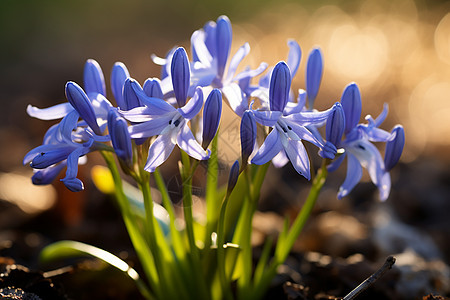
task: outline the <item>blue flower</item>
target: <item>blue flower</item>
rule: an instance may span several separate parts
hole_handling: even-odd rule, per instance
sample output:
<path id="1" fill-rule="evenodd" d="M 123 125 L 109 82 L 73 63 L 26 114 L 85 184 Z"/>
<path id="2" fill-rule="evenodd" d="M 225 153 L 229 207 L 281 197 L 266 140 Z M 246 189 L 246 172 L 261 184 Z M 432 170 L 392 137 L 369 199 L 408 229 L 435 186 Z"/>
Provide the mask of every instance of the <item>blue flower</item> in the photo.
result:
<path id="1" fill-rule="evenodd" d="M 201 29 L 194 32 L 191 37 L 191 44 L 193 60 L 190 64 L 191 73 L 189 94 L 187 95 L 191 96 L 197 86 L 209 86 L 220 89 L 232 108 L 240 105 L 242 101 L 240 84 L 247 81 L 263 72 L 267 67 L 267 63 L 261 63 L 259 67 L 253 70 L 248 68 L 237 74 L 236 73 L 239 64 L 248 54 L 250 50 L 250 46 L 246 43 L 240 47 L 234 56 L 230 58 L 230 53 L 232 38 L 232 32 L 230 20 L 225 16 L 220 16 L 215 23 L 210 21 Z M 175 51 L 171 50 L 165 59 L 154 56 L 153 61 L 157 64 L 163 65 L 164 74 L 169 74 L 169 76 L 163 78 L 161 84 L 163 92 L 166 98 L 172 96 L 172 91 L 171 76 L 168 71 Z M 248 108 L 248 103 L 245 103 L 245 107 L 237 112 L 241 117 L 244 110 Z"/>
<path id="2" fill-rule="evenodd" d="M 315 48 L 311 50 L 308 58 L 306 72 L 306 92 L 308 100 L 308 108 L 312 111 L 314 101 L 317 95 L 320 85 L 322 77 L 323 71 L 323 57 L 321 52 L 319 48 Z"/>
<path id="3" fill-rule="evenodd" d="M 113 67 L 111 74 L 111 88 L 113 95 L 115 98 L 117 106 L 122 109 L 126 109 L 127 108 L 127 104 L 125 102 L 123 95 L 123 90 L 125 82 L 130 76 L 128 71 L 126 67 L 123 63 L 119 62 L 116 62 Z"/>
<path id="4" fill-rule="evenodd" d="M 207 98 L 204 105 L 203 114 L 203 121 L 202 146 L 205 150 L 216 135 L 218 129 L 221 116 L 222 108 L 222 95 L 219 89 L 213 89 Z"/>
<path id="5" fill-rule="evenodd" d="M 253 112 L 255 116 L 256 122 L 273 128 L 260 148 L 253 158 L 252 163 L 260 165 L 265 163 L 276 157 L 275 162 L 276 166 L 282 166 L 289 160 L 297 172 L 310 180 L 310 168 L 309 159 L 302 140 L 310 142 L 324 150 L 325 145 L 321 140 L 316 138 L 306 127 L 309 126 L 323 123 L 334 109 L 332 108 L 323 112 L 297 112 L 284 115 L 285 109 L 288 102 L 291 79 L 290 71 L 285 62 L 279 62 L 275 67 L 272 73 L 270 84 L 269 99 L 270 110 L 257 110 Z M 328 155 L 334 157 L 335 150 L 331 146 L 330 150 L 334 152 Z"/>
<path id="6" fill-rule="evenodd" d="M 77 126 L 77 122 L 79 115 L 77 111 L 72 111 L 65 116 L 60 122 L 49 129 L 44 137 L 43 144 L 33 149 L 26 154 L 23 161 L 24 165 L 29 163 L 33 169 L 37 169 L 32 179 L 33 183 L 38 184 L 49 184 L 59 173 L 67 165 L 66 177 L 62 180 L 68 189 L 72 191 L 79 191 L 83 189 L 83 183 L 77 178 L 78 164 L 79 158 L 96 149 L 100 146 L 95 141 L 94 137 L 88 133 L 85 129 Z"/>
<path id="7" fill-rule="evenodd" d="M 245 168 L 247 166 L 249 157 L 250 157 L 254 149 L 255 144 L 257 135 L 256 123 L 253 111 L 248 110 L 244 112 L 241 120 L 240 129 L 241 150 L 242 164 L 241 168 Z"/>
<path id="8" fill-rule="evenodd" d="M 236 185 L 240 172 L 239 173 L 240 169 L 239 162 L 237 159 L 233 164 L 230 170 L 230 173 L 228 179 L 227 192 L 228 196 L 232 191 Z"/>
<path id="9" fill-rule="evenodd" d="M 208 159 L 210 154 L 203 149 L 201 145 L 197 142 L 188 125 L 188 121 L 195 117 L 200 111 L 203 105 L 203 90 L 199 87 L 196 89 L 193 97 L 186 103 L 186 99 L 179 98 L 187 95 L 186 90 L 190 87 L 185 84 L 184 78 L 189 78 L 189 67 L 187 70 L 182 66 L 186 66 L 182 58 L 187 59 L 179 49 L 180 58 L 172 62 L 174 64 L 181 64 L 181 66 L 171 68 L 181 74 L 175 73 L 171 75 L 174 77 L 174 91 L 177 96 L 177 102 L 186 104 L 178 108 L 174 107 L 162 99 L 148 96 L 142 89 L 137 82 L 132 82 L 131 87 L 136 95 L 144 105 L 127 111 L 121 111 L 122 115 L 131 122 L 140 124 L 135 124 L 129 127 L 129 131 L 131 138 L 137 139 L 158 136 L 150 146 L 148 156 L 147 162 L 144 169 L 150 172 L 154 172 L 156 168 L 162 164 L 169 156 L 173 150 L 176 144 L 189 155 L 194 158 L 200 160 Z"/>
<path id="10" fill-rule="evenodd" d="M 105 98 L 104 77 L 99 65 L 94 60 L 90 59 L 85 63 L 84 74 L 84 79 L 85 91 L 77 84 L 73 82 L 68 82 L 65 89 L 68 102 L 42 109 L 29 105 L 26 112 L 31 116 L 43 120 L 51 120 L 60 119 L 64 117 L 69 113 L 76 110 L 85 123 L 90 126 L 92 132 L 97 135 L 101 135 L 106 126 L 108 112 L 112 104 Z"/>
<path id="11" fill-rule="evenodd" d="M 342 96 L 341 102 L 345 118 L 345 129 L 345 138 L 337 143 L 336 146 L 345 150 L 344 154 L 341 156 L 328 167 L 330 171 L 336 170 L 340 165 L 345 157 L 347 157 L 347 176 L 340 188 L 338 194 L 339 199 L 349 194 L 354 187 L 361 179 L 363 166 L 368 170 L 371 180 L 378 188 L 380 195 L 380 199 L 384 201 L 388 198 L 390 190 L 391 182 L 390 176 L 380 153 L 371 142 L 388 142 L 388 144 L 395 142 L 396 133 L 390 133 L 382 129 L 378 128 L 386 117 L 388 112 L 387 105 L 385 105 L 383 111 L 377 119 L 373 119 L 370 115 L 366 117 L 368 124 L 358 124 L 361 113 L 361 96 L 358 87 L 355 83 L 351 83 L 345 89 Z M 397 160 L 401 151 L 395 150 L 393 156 L 393 160 Z"/>
<path id="12" fill-rule="evenodd" d="M 109 141 L 109 136 L 101 135 L 106 127 L 108 111 L 112 106 L 105 97 L 106 93 L 103 74 L 98 63 L 93 60 L 88 60 L 85 65 L 84 72 L 84 90 L 77 84 L 73 82 L 67 82 L 65 90 L 68 102 L 43 109 L 39 109 L 30 105 L 26 108 L 29 115 L 43 120 L 62 119 L 59 123 L 53 126 L 47 131 L 42 145 L 35 148 L 26 154 L 23 162 L 30 165 L 35 171 L 32 181 L 36 184 L 47 184 L 56 178 L 63 168 L 67 167 L 66 176 L 62 180 L 68 189 L 75 191 L 83 190 L 83 184 L 77 177 L 79 159 L 90 152 L 105 147 L 100 143 Z"/>
<path id="13" fill-rule="evenodd" d="M 116 108 L 111 108 L 108 115 L 108 128 L 112 144 L 116 154 L 118 158 L 125 162 L 128 167 L 132 165 L 132 151 L 131 138 L 128 131 L 128 125 L 126 121 L 119 115 Z"/>
<path id="14" fill-rule="evenodd" d="M 247 82 L 241 81 L 239 84 L 242 90 L 251 97 L 259 98 L 262 109 L 270 109 L 269 88 L 273 71 L 273 68 L 261 77 L 257 86 L 252 86 Z M 286 63 L 289 68 L 291 77 L 292 79 L 296 74 L 301 61 L 302 53 L 299 44 L 294 40 L 288 40 L 289 51 Z M 306 91 L 299 89 L 297 101 L 295 103 L 292 91 L 289 91 L 288 101 L 283 112 L 285 114 L 291 114 L 303 110 L 306 98 Z M 240 106 L 248 106 L 245 98 L 241 102 Z"/>
<path id="15" fill-rule="evenodd" d="M 390 171 L 398 162 L 402 153 L 405 142 L 405 135 L 403 127 L 400 125 L 396 125 L 391 132 L 396 137 L 392 140 L 387 142 L 386 145 L 384 161 L 386 171 Z"/>

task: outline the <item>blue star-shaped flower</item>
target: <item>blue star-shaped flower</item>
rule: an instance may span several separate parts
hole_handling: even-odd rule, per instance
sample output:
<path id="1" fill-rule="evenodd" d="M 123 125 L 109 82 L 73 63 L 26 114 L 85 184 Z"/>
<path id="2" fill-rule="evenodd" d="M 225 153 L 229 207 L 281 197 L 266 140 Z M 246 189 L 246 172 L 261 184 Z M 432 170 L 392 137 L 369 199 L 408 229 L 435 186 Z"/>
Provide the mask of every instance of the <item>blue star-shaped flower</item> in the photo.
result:
<path id="1" fill-rule="evenodd" d="M 387 151 L 387 159 L 390 169 L 397 162 L 403 149 L 404 139 L 403 130 L 396 129 L 391 133 L 378 128 L 385 119 L 388 112 L 387 104 L 378 118 L 374 119 L 370 116 L 365 117 L 369 124 L 358 124 L 361 114 L 362 109 L 360 92 L 358 87 L 355 83 L 351 83 L 345 89 L 341 101 L 342 108 L 345 119 L 344 123 L 337 118 L 336 119 L 344 129 L 345 138 L 336 142 L 336 146 L 345 150 L 344 154 L 341 156 L 328 167 L 330 171 L 336 170 L 342 162 L 345 157 L 347 157 L 347 176 L 340 188 L 338 194 L 339 199 L 349 194 L 356 184 L 360 181 L 362 174 L 362 168 L 366 168 L 372 181 L 378 188 L 381 200 L 386 200 L 390 194 L 391 181 L 389 173 L 384 161 L 379 151 L 371 142 L 386 142 L 391 145 L 392 150 Z"/>
<path id="2" fill-rule="evenodd" d="M 147 162 L 144 169 L 150 172 L 154 172 L 156 168 L 162 164 L 169 156 L 173 150 L 176 144 L 189 155 L 194 158 L 200 160 L 208 159 L 210 154 L 204 150 L 196 140 L 188 125 L 188 121 L 197 115 L 200 111 L 203 105 L 203 90 L 199 87 L 196 89 L 193 97 L 186 103 L 188 95 L 190 72 L 186 53 L 183 48 L 178 48 L 173 55 L 171 72 L 172 71 L 173 90 L 179 107 L 177 109 L 162 99 L 148 96 L 142 89 L 136 81 L 131 82 L 133 89 L 137 96 L 144 105 L 127 111 L 121 111 L 122 115 L 131 122 L 138 123 L 129 127 L 129 130 L 131 138 L 145 138 L 158 135 L 151 145 L 149 149 Z"/>
<path id="3" fill-rule="evenodd" d="M 270 110 L 257 110 L 253 112 L 257 123 L 273 128 L 260 148 L 253 158 L 252 163 L 260 165 L 266 163 L 281 153 L 287 158 L 283 159 L 283 163 L 290 161 L 297 172 L 310 180 L 310 168 L 309 159 L 302 140 L 310 142 L 322 149 L 329 151 L 328 156 L 333 157 L 337 150 L 331 145 L 326 148 L 324 143 L 313 135 L 306 127 L 312 125 L 322 123 L 326 120 L 334 108 L 328 110 L 323 112 L 304 112 L 286 113 L 285 109 L 289 99 L 289 94 L 291 82 L 291 74 L 289 68 L 285 62 L 279 62 L 275 67 L 272 73 L 269 90 L 269 96 Z"/>

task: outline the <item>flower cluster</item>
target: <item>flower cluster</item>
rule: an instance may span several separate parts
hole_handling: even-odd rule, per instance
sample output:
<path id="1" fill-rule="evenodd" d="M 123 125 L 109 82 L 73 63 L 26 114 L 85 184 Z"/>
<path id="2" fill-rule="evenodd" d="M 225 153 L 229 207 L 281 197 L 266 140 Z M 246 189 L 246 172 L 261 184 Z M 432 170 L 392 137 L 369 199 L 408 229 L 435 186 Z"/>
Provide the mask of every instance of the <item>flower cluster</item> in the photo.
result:
<path id="1" fill-rule="evenodd" d="M 339 198 L 346 196 L 359 181 L 362 174 L 362 167 L 367 168 L 373 182 L 380 190 L 381 199 L 386 199 L 390 189 L 389 171 L 399 159 L 404 145 L 404 134 L 402 126 L 397 126 L 390 133 L 378 128 L 387 115 L 387 106 L 377 119 L 366 117 L 368 124 L 358 124 L 361 113 L 361 96 L 357 85 L 352 83 L 346 87 L 340 101 L 327 110 L 320 112 L 312 108 L 320 86 L 323 70 L 323 62 L 321 50 L 315 47 L 309 54 L 306 71 L 306 90 L 299 89 L 297 98 L 291 88 L 291 79 L 297 72 L 301 57 L 300 47 L 293 39 L 287 43 L 290 49 L 286 63 L 282 61 L 260 78 L 258 84 L 251 84 L 251 80 L 265 71 L 268 65 L 262 62 L 255 70 L 248 67 L 236 75 L 240 63 L 250 50 L 250 46 L 246 43 L 230 58 L 232 35 L 231 24 L 227 17 L 221 16 L 214 22 L 209 22 L 201 29 L 194 32 L 191 38 L 192 58 L 190 62 L 184 48 L 180 47 L 169 52 L 166 58 L 153 57 L 154 62 L 162 65 L 162 78 L 148 78 L 142 86 L 131 76 L 123 63 L 115 63 L 111 76 L 111 89 L 117 106 L 108 101 L 103 73 L 98 63 L 91 59 L 87 60 L 84 70 L 84 89 L 72 81 L 66 84 L 66 95 L 68 102 L 44 109 L 28 106 L 27 111 L 30 116 L 45 120 L 62 118 L 61 122 L 48 130 L 41 145 L 28 152 L 23 160 L 36 171 L 32 179 L 34 184 L 47 184 L 53 181 L 63 168 L 67 168 L 64 184 L 72 191 L 83 190 L 83 184 L 77 177 L 78 163 L 84 161 L 83 157 L 91 151 L 106 150 L 114 151 L 125 168 L 133 169 L 133 147 L 150 144 L 144 170 L 154 172 L 169 156 L 176 145 L 194 159 L 205 160 L 209 158 L 208 146 L 218 131 L 222 107 L 222 96 L 237 115 L 241 118 L 242 165 L 249 163 L 260 165 L 272 161 L 275 166 L 282 167 L 289 161 L 298 173 L 310 180 L 310 164 L 303 140 L 318 147 L 320 156 L 332 160 L 341 148 L 337 159 L 329 166 L 329 170 L 335 170 L 346 156 L 348 161 L 346 178 L 338 193 Z M 268 135 L 259 147 L 256 142 L 256 122 L 267 129 Z M 387 142 L 387 148 L 384 161 L 377 149 L 371 142 Z M 326 124 L 326 137 L 322 137 L 318 128 Z M 202 136 L 202 141 L 197 141 L 196 136 Z M 203 109 L 202 116 L 197 117 Z"/>
<path id="2" fill-rule="evenodd" d="M 77 177 L 78 164 L 86 161 L 85 156 L 92 151 L 100 151 L 109 169 L 115 195 L 132 242 L 146 274 L 147 283 L 143 282 L 136 273 L 117 257 L 79 243 L 64 242 L 50 246 L 49 252 L 66 251 L 65 247 L 95 256 L 126 272 L 135 281 L 143 296 L 149 299 L 260 299 L 289 253 L 310 214 L 329 171 L 335 171 L 347 157 L 347 175 L 337 194 L 338 198 L 346 197 L 361 179 L 363 168 L 367 169 L 371 179 L 378 188 L 382 201 L 389 197 L 391 181 L 389 172 L 400 159 L 405 140 L 403 127 L 398 125 L 389 132 L 379 128 L 387 115 L 387 105 L 378 118 L 366 117 L 367 124 L 359 123 L 362 110 L 361 94 L 357 85 L 352 83 L 345 87 L 341 100 L 324 111 L 314 109 L 323 74 L 323 58 L 320 48 L 311 49 L 307 60 L 305 89 L 292 90 L 291 83 L 298 70 L 302 54 L 300 46 L 293 40 L 288 41 L 289 52 L 286 59 L 271 67 L 263 63 L 253 69 L 248 65 L 239 73 L 238 66 L 251 49 L 246 42 L 230 57 L 232 37 L 231 23 L 227 17 L 222 16 L 193 33 L 191 39 L 191 60 L 183 47 L 171 49 L 165 58 L 153 56 L 153 61 L 162 66 L 161 78 L 148 78 L 142 85 L 132 77 L 123 63 L 114 64 L 110 78 L 113 100 L 109 102 L 103 73 L 98 63 L 91 59 L 85 63 L 83 88 L 73 82 L 68 82 L 65 89 L 68 102 L 43 109 L 28 106 L 27 111 L 30 116 L 45 120 L 62 120 L 48 129 L 42 144 L 25 155 L 24 162 L 34 169 L 33 184 L 50 184 L 65 167 L 66 174 L 62 181 L 71 192 L 84 190 L 83 182 Z M 251 226 L 261 188 L 270 163 L 279 168 L 289 163 L 299 174 L 313 182 L 309 194 L 300 212 L 290 226 L 288 219 L 276 240 L 273 257 L 269 258 L 272 244 L 269 239 L 256 266 L 252 265 Z M 227 187 L 220 187 L 217 177 L 219 164 L 218 138 L 224 102 L 240 119 L 241 154 L 231 167 Z M 184 222 L 178 222 L 170 196 L 159 169 L 177 147 L 180 151 L 180 170 Z M 206 219 L 195 223 L 192 207 L 192 179 L 199 162 L 208 160 L 205 184 Z M 127 194 L 114 155 L 125 174 L 129 175 L 140 190 L 143 204 L 136 199 L 136 193 Z M 317 170 L 311 167 L 309 153 L 304 146 L 316 148 L 323 165 Z M 150 186 L 151 175 L 162 197 L 163 207 L 153 203 Z M 384 159 L 373 142 L 386 142 Z"/>

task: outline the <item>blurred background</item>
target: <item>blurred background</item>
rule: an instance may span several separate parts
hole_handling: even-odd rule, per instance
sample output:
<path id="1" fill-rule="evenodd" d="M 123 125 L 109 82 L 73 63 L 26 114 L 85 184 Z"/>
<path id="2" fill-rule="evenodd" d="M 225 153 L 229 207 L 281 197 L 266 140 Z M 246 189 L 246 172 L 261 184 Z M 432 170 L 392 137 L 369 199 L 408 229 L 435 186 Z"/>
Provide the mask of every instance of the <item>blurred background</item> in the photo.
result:
<path id="1" fill-rule="evenodd" d="M 93 231 L 92 223 L 80 222 L 100 214 L 99 210 L 108 207 L 89 181 L 89 167 L 79 169 L 88 190 L 77 194 L 67 192 L 59 181 L 48 187 L 31 186 L 31 169 L 21 164 L 24 154 L 41 143 L 43 135 L 52 123 L 31 118 L 26 115 L 27 104 L 45 107 L 65 101 L 64 84 L 70 80 L 82 83 L 83 65 L 88 57 L 97 60 L 102 67 L 109 87 L 110 70 L 117 60 L 126 64 L 132 76 L 142 83 L 146 78 L 159 76 L 161 70 L 149 59 L 152 53 L 162 57 L 174 45 L 188 47 L 191 33 L 222 14 L 229 16 L 233 26 L 232 54 L 245 42 L 250 42 L 251 52 L 241 65 L 255 68 L 262 60 L 272 65 L 288 57 L 287 39 L 296 39 L 303 51 L 302 62 L 293 83 L 294 90 L 305 87 L 304 76 L 307 55 L 313 47 L 320 46 L 324 55 L 324 72 L 322 84 L 315 104 L 318 109 L 328 108 L 339 99 L 345 86 L 353 80 L 359 84 L 363 100 L 363 114 L 379 115 L 385 102 L 389 104 L 389 115 L 382 128 L 388 130 L 400 123 L 405 127 L 406 143 L 400 166 L 392 171 L 393 188 L 390 200 L 397 219 L 429 234 L 448 264 L 450 247 L 445 241 L 450 238 L 448 217 L 450 196 L 450 1 L 402 0 L 322 1 L 266 0 L 209 0 L 189 1 L 99 0 L 63 1 L 1 0 L 0 5 L 0 99 L 2 115 L 0 125 L 0 249 L 22 263 L 32 265 L 36 254 L 18 253 L 13 243 L 19 240 L 35 250 L 52 239 L 82 237 L 80 232 Z M 337 207 L 355 207 L 376 192 L 368 179 L 346 200 L 336 204 L 335 194 L 343 179 L 330 177 L 330 189 L 325 191 L 319 210 L 327 211 Z M 286 184 L 284 209 L 298 205 L 294 196 L 304 183 L 291 183 L 288 178 L 294 173 L 289 168 L 280 172 L 268 187 Z M 269 211 L 278 204 L 270 204 L 270 199 L 280 195 L 266 189 L 261 209 Z M 114 249 L 114 232 L 107 231 L 108 238 L 96 245 Z M 38 224 L 44 227 L 42 232 L 27 232 L 26 227 Z M 115 213 L 111 211 L 106 227 L 114 226 Z M 64 224 L 65 232 L 50 224 Z M 101 162 L 97 156 L 92 155 L 91 163 Z M 309 249 L 326 251 L 316 244 Z M 94 242 L 97 238 L 93 232 L 90 237 Z M 43 226 L 42 218 L 50 223 Z M 51 209 L 54 213 L 41 215 Z M 104 230 L 98 229 L 97 233 L 104 234 Z M 231 117 L 226 124 L 234 123 Z"/>

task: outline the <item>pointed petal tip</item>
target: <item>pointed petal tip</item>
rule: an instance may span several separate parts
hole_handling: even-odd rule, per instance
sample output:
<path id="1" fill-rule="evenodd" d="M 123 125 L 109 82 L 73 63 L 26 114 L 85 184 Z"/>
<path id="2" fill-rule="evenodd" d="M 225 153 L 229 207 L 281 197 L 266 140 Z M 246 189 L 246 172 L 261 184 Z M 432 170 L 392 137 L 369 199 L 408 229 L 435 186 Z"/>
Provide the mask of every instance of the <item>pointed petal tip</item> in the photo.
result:
<path id="1" fill-rule="evenodd" d="M 174 94 L 179 107 L 183 107 L 186 102 L 187 97 L 190 84 L 190 70 L 189 63 L 186 51 L 183 47 L 178 47 L 175 51 L 172 58 L 171 67 L 171 75 Z"/>
<path id="2" fill-rule="evenodd" d="M 291 83 L 291 74 L 290 70 L 288 66 L 284 61 L 279 61 L 273 70 L 272 75 L 270 81 L 269 94 L 270 110 L 275 111 L 283 111 L 289 99 L 289 94 Z"/>
<path id="3" fill-rule="evenodd" d="M 79 192 L 83 190 L 84 190 L 84 186 L 83 182 L 80 179 L 76 178 L 63 178 L 65 179 L 61 179 L 61 180 L 68 189 L 73 192 Z"/>

